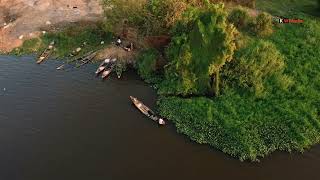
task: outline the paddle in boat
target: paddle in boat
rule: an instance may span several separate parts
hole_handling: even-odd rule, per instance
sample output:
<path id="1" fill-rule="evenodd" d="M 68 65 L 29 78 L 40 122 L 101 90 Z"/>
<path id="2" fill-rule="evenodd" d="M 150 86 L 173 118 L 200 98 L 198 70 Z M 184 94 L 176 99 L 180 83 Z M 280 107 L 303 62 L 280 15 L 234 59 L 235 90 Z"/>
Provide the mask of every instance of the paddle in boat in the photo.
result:
<path id="1" fill-rule="evenodd" d="M 159 117 L 149 108 L 136 98 L 132 96 L 130 96 L 130 98 L 133 103 L 141 112 L 152 120 L 156 122 L 160 125 L 165 125 L 166 123 L 163 119 Z"/>

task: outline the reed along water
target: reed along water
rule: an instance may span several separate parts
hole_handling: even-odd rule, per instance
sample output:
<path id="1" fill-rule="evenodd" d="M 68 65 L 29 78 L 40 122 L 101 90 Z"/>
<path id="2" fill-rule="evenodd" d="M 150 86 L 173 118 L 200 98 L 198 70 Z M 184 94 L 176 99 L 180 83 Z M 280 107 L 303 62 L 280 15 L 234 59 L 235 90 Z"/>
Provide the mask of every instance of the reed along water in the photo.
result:
<path id="1" fill-rule="evenodd" d="M 124 73 L 121 80 L 116 79 L 114 75 L 105 82 L 93 76 L 98 64 L 90 64 L 78 69 L 67 69 L 63 71 L 55 70 L 62 62 L 52 60 L 39 65 L 35 64 L 34 57 L 16 57 L 0 56 L 0 180 L 55 180 L 59 179 L 78 180 L 82 179 L 91 180 L 150 179 L 154 180 L 175 179 L 193 180 L 198 179 L 215 179 L 280 180 L 320 179 L 319 169 L 320 161 L 320 146 L 315 146 L 303 154 L 293 153 L 276 152 L 257 163 L 242 162 L 208 146 L 194 143 L 184 136 L 177 133 L 172 123 L 162 128 L 144 116 L 130 103 L 129 95 L 135 96 L 154 109 L 156 104 L 156 92 L 146 84 L 132 71 Z"/>

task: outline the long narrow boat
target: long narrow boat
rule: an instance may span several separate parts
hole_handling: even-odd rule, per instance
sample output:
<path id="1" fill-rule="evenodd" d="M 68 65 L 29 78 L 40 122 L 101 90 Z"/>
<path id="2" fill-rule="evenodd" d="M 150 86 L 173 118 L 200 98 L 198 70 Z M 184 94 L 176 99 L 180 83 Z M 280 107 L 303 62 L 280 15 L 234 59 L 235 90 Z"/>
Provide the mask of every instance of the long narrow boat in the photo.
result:
<path id="1" fill-rule="evenodd" d="M 130 98 L 134 105 L 145 115 L 152 120 L 156 122 L 160 125 L 165 125 L 166 123 L 163 119 L 157 116 L 156 115 L 153 111 L 149 108 L 136 98 L 132 96 L 130 96 Z"/>
<path id="2" fill-rule="evenodd" d="M 103 78 L 101 79 L 104 79 L 108 77 L 110 75 L 114 68 L 114 64 L 112 64 L 111 67 L 108 68 L 104 70 L 101 77 Z"/>
<path id="3" fill-rule="evenodd" d="M 106 66 L 99 66 L 99 68 L 97 69 L 95 73 L 96 75 L 97 76 L 106 69 Z"/>
<path id="4" fill-rule="evenodd" d="M 97 52 L 94 52 L 86 56 L 84 56 L 80 58 L 79 57 L 79 62 L 80 60 L 81 64 L 77 66 L 80 67 L 88 63 L 93 60 L 94 57 L 96 56 Z"/>
<path id="5" fill-rule="evenodd" d="M 96 75 L 97 76 L 106 69 L 111 61 L 111 59 L 107 58 L 109 59 L 105 59 L 99 66 L 95 73 Z"/>
<path id="6" fill-rule="evenodd" d="M 49 58 L 52 53 L 54 49 L 54 44 L 55 44 L 53 40 L 46 49 L 42 52 L 37 61 L 37 64 L 40 64 L 44 61 Z"/>

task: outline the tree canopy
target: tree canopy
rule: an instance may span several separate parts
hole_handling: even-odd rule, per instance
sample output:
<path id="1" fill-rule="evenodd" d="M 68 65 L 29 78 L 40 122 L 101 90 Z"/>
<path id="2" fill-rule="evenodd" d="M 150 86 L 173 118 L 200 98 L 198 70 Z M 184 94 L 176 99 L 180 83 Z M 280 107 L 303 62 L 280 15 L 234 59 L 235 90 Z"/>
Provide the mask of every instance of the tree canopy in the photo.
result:
<path id="1" fill-rule="evenodd" d="M 210 92 L 213 90 L 217 96 L 219 92 L 220 77 L 219 74 L 225 63 L 230 62 L 233 58 L 234 51 L 236 48 L 234 40 L 237 34 L 237 31 L 233 25 L 227 22 L 227 16 L 223 4 L 212 4 L 208 3 L 206 10 L 199 10 L 199 8 L 191 8 L 184 16 L 182 21 L 178 23 L 173 32 L 173 41 L 168 49 L 168 54 L 171 60 L 169 64 L 166 68 L 166 79 L 163 86 L 162 92 L 170 94 L 192 95 L 193 94 L 205 94 Z M 213 89 L 210 87 L 214 84 Z"/>

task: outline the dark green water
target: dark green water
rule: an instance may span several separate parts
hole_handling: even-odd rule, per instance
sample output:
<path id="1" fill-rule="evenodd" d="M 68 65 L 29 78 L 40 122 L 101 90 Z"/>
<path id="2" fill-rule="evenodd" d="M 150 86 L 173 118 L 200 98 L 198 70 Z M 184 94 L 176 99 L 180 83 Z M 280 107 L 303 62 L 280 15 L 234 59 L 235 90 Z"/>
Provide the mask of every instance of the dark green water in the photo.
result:
<path id="1" fill-rule="evenodd" d="M 142 115 L 132 106 L 129 100 L 129 94 L 138 97 L 153 108 L 155 107 L 156 94 L 154 90 L 142 82 L 134 72 L 125 73 L 121 81 L 113 77 L 103 82 L 93 75 L 97 65 L 89 65 L 80 69 L 71 69 L 67 71 L 58 71 L 54 69 L 61 64 L 57 61 L 49 61 L 39 66 L 35 64 L 33 57 L 14 57 L 0 56 L 0 180 L 91 180 L 146 179 L 158 180 L 171 179 L 220 179 L 277 180 L 320 179 L 319 169 L 320 161 L 320 146 L 316 146 L 303 154 L 277 152 L 257 163 L 241 162 L 207 146 L 195 144 L 182 135 L 177 134 L 174 127 L 170 125 L 160 128 Z"/>

